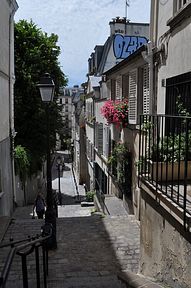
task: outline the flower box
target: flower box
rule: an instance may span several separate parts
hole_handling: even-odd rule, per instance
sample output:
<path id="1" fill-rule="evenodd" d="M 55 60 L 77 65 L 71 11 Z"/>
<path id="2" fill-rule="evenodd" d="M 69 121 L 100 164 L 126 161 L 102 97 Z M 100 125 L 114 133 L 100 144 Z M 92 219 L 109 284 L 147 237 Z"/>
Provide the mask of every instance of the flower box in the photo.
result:
<path id="1" fill-rule="evenodd" d="M 175 162 L 174 163 L 170 162 L 154 162 L 150 160 L 149 163 L 149 174 L 151 178 L 155 181 L 158 179 L 159 183 L 161 181 L 165 182 L 166 181 L 170 181 L 184 180 L 185 166 L 185 161 Z M 191 179 L 191 161 L 188 161 L 187 164 L 187 179 Z M 157 171 L 157 165 L 158 167 L 158 174 Z"/>

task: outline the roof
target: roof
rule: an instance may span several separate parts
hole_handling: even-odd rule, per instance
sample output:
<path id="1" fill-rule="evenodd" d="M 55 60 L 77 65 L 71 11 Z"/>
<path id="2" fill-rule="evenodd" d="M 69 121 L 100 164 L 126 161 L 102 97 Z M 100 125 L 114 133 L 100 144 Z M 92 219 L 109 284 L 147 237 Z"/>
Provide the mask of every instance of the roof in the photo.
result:
<path id="1" fill-rule="evenodd" d="M 103 52 L 100 63 L 99 64 L 99 68 L 98 66 L 97 73 L 99 73 L 101 76 L 103 73 L 104 69 L 107 58 L 109 51 L 110 48 L 113 43 L 113 40 L 114 36 L 112 35 L 113 36 L 109 36 L 104 45 Z"/>
<path id="2" fill-rule="evenodd" d="M 109 75 L 115 72 L 116 72 L 125 66 L 131 61 L 138 56 L 140 56 L 142 52 L 146 50 L 146 45 L 142 45 L 142 46 L 129 56 L 110 69 L 105 72 L 104 71 L 104 75 Z"/>

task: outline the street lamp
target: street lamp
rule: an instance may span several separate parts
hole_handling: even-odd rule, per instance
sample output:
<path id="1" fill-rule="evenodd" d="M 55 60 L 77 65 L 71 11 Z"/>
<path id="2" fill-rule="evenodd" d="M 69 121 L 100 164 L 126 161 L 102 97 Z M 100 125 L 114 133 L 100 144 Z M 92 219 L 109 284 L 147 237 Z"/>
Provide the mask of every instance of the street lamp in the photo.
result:
<path id="1" fill-rule="evenodd" d="M 47 152 L 46 150 L 47 160 L 47 207 L 45 215 L 45 223 L 51 223 L 52 225 L 52 236 L 48 244 L 48 248 L 52 249 L 57 248 L 56 233 L 56 212 L 54 208 L 54 202 L 52 190 L 52 184 L 51 165 L 50 144 L 50 124 L 49 115 L 50 111 L 49 108 L 50 102 L 54 101 L 53 100 L 55 85 L 52 79 L 48 73 L 45 73 L 40 79 L 40 83 L 36 86 L 39 88 L 41 96 L 43 102 L 47 104 L 45 105 L 46 115 L 46 122 L 47 126 L 46 137 L 46 146 Z"/>
<path id="2" fill-rule="evenodd" d="M 58 184 L 59 198 L 59 204 L 62 205 L 62 197 L 60 183 L 60 170 L 62 166 L 62 160 L 60 156 L 58 156 L 56 160 L 57 161 L 58 175 Z"/>

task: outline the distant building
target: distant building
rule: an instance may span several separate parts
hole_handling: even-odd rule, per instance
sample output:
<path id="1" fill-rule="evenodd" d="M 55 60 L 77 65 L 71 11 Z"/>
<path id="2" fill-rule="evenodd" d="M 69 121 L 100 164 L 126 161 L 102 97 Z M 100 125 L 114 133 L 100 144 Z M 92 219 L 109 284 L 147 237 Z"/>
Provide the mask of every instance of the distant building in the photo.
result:
<path id="1" fill-rule="evenodd" d="M 0 87 L 1 87 L 0 92 L 0 216 L 10 216 L 13 211 L 14 202 L 16 201 L 15 196 L 14 164 L 13 163 L 13 139 L 15 135 L 14 126 L 13 91 L 13 87 L 15 79 L 14 70 L 14 15 L 18 7 L 16 0 L 1 0 L 0 19 Z"/>

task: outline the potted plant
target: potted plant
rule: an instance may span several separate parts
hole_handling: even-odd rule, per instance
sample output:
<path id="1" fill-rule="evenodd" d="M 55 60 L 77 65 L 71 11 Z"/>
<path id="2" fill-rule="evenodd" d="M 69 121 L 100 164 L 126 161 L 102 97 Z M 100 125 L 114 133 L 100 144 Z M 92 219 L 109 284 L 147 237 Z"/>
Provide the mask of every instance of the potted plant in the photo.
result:
<path id="1" fill-rule="evenodd" d="M 161 140 L 159 141 L 158 145 L 154 144 L 152 147 L 151 153 L 149 161 L 149 172 L 153 180 L 162 181 L 183 180 L 185 176 L 185 169 L 187 166 L 187 178 L 191 180 L 191 130 L 188 135 L 188 148 L 186 152 L 186 133 L 184 132 L 177 135 L 172 135 L 166 136 Z"/>
<path id="2" fill-rule="evenodd" d="M 110 100 L 106 101 L 101 109 L 101 113 L 106 119 L 109 125 L 110 124 L 116 124 L 117 127 L 127 127 L 128 123 L 128 103 L 127 99 L 123 100 L 115 100 L 117 101 Z"/>

